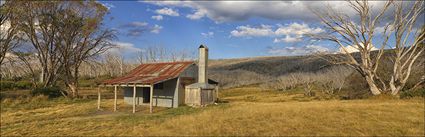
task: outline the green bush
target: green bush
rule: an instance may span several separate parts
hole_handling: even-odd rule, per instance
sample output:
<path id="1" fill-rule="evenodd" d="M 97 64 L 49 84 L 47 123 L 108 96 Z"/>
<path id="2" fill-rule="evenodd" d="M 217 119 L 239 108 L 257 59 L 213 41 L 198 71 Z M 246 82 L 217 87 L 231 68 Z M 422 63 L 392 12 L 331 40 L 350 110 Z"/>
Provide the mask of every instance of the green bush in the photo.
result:
<path id="1" fill-rule="evenodd" d="M 423 89 L 412 90 L 402 91 L 400 94 L 400 98 L 405 99 L 416 97 L 425 97 L 425 89 L 421 88 Z"/>
<path id="2" fill-rule="evenodd" d="M 94 80 L 80 80 L 79 82 L 79 86 L 82 87 L 89 87 L 97 85 L 96 84 Z"/>
<path id="3" fill-rule="evenodd" d="M 28 81 L 20 81 L 16 82 L 12 81 L 1 81 L 0 84 L 0 89 L 3 90 L 19 89 L 31 89 L 32 87 L 32 83 Z"/>
<path id="4" fill-rule="evenodd" d="M 28 89 L 32 88 L 32 83 L 28 81 L 19 81 L 15 83 L 15 88 L 20 89 Z"/>
<path id="5" fill-rule="evenodd" d="M 14 82 L 12 81 L 0 81 L 0 89 L 3 90 L 12 89 L 14 86 Z"/>
<path id="6" fill-rule="evenodd" d="M 33 96 L 37 96 L 41 95 L 48 96 L 50 98 L 55 98 L 60 97 L 62 96 L 61 89 L 58 87 L 46 87 L 42 88 L 37 88 L 31 91 L 31 95 Z"/>

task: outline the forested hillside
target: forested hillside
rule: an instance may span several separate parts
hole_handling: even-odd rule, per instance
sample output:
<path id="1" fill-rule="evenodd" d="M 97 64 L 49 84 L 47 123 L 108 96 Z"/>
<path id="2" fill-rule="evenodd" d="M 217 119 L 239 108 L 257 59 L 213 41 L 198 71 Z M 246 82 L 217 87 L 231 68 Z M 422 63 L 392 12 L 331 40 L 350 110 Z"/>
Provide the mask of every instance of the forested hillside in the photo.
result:
<path id="1" fill-rule="evenodd" d="M 295 88 L 300 86 L 302 87 L 311 84 L 321 88 L 326 88 L 332 92 L 346 88 L 351 88 L 350 91 L 355 90 L 367 90 L 367 86 L 361 77 L 360 74 L 350 67 L 343 65 L 335 65 L 330 63 L 319 56 L 311 55 L 305 56 L 294 56 L 288 57 L 284 56 L 230 59 L 210 60 L 210 76 L 211 78 L 220 82 L 223 88 L 239 87 L 240 86 L 256 84 L 261 86 L 264 88 L 272 88 L 280 90 L 285 90 Z M 425 74 L 424 67 L 425 56 L 423 55 L 415 65 L 414 65 L 410 80 L 406 87 L 409 88 L 421 80 L 419 79 Z M 383 59 L 380 69 L 384 75 L 392 72 L 390 65 L 392 60 Z M 385 77 L 385 79 L 389 79 L 389 77 Z M 389 57 L 388 53 L 386 56 Z"/>

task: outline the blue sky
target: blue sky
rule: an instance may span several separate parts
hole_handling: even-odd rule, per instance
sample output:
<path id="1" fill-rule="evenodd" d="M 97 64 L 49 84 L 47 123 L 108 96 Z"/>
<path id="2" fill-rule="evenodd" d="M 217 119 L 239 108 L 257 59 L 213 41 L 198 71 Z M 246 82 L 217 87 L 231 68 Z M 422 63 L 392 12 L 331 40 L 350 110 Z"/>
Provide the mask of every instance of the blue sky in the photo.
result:
<path id="1" fill-rule="evenodd" d="M 257 1 L 235 2 L 226 1 L 198 2 L 164 1 L 155 1 L 151 2 L 139 1 L 100 1 L 109 8 L 110 12 L 105 19 L 105 26 L 116 30 L 118 38 L 115 42 L 123 47 L 123 53 L 130 57 L 137 51 L 141 51 L 150 46 L 161 46 L 167 49 L 178 50 L 189 50 L 194 51 L 201 44 L 207 45 L 210 49 L 210 58 L 217 59 L 262 56 L 284 56 L 303 55 L 318 51 L 334 51 L 338 50 L 333 43 L 319 42 L 313 44 L 302 41 L 303 34 L 310 33 L 318 33 L 323 32 L 318 20 L 308 9 L 308 7 L 318 9 L 323 8 L 326 3 L 337 9 L 344 9 L 348 15 L 354 15 L 353 11 L 347 10 L 348 6 L 339 1 L 325 2 L 319 2 L 303 1 L 299 2 L 283 1 L 277 1 L 261 2 Z M 371 3 L 377 7 L 383 2 L 378 1 Z"/>

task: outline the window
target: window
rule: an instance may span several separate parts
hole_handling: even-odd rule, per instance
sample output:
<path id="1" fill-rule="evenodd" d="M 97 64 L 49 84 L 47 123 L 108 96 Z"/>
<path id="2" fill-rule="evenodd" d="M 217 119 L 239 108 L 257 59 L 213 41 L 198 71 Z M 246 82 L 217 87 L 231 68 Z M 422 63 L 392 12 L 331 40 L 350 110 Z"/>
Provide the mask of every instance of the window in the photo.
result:
<path id="1" fill-rule="evenodd" d="M 164 87 L 163 83 L 159 83 L 154 85 L 154 89 L 163 89 Z"/>

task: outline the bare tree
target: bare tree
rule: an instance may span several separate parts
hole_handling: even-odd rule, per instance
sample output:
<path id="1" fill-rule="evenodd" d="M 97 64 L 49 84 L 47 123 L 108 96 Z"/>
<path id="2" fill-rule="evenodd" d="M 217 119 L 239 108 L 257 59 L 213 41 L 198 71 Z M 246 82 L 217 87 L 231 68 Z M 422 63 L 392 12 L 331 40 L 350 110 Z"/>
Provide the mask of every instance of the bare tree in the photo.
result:
<path id="1" fill-rule="evenodd" d="M 147 50 L 147 58 L 145 58 L 149 61 L 147 62 L 157 62 L 158 58 L 158 51 L 156 47 L 150 46 L 152 47 L 148 47 Z"/>
<path id="2" fill-rule="evenodd" d="M 352 74 L 353 70 L 349 68 L 342 66 L 335 66 L 337 67 L 332 67 L 321 71 L 316 73 L 317 77 L 316 79 L 319 86 L 320 86 L 323 88 L 324 88 L 325 93 L 332 95 L 336 93 L 337 92 L 341 91 L 341 89 L 345 86 L 347 77 Z"/>
<path id="3" fill-rule="evenodd" d="M 377 95 L 390 90 L 393 95 L 397 94 L 403 87 L 410 74 L 411 67 L 423 50 L 419 45 L 423 40 L 423 34 L 415 33 L 416 40 L 412 43 L 408 43 L 409 37 L 413 32 L 413 28 L 418 18 L 423 12 L 423 1 L 418 1 L 408 6 L 402 2 L 387 1 L 376 14 L 371 12 L 371 7 L 367 1 L 346 1 L 349 5 L 356 13 L 359 22 L 356 23 L 353 18 L 341 12 L 336 11 L 329 6 L 328 10 L 324 11 L 312 10 L 320 18 L 327 32 L 323 34 L 309 34 L 313 39 L 327 40 L 336 43 L 341 50 L 341 55 L 325 56 L 327 60 L 335 64 L 345 64 L 351 66 L 361 74 L 366 80 L 370 90 L 373 95 Z M 396 55 L 393 59 L 395 61 L 394 66 L 394 72 L 392 75 L 393 82 L 387 82 L 380 77 L 377 71 L 383 55 L 388 48 L 392 48 Z M 396 9 L 393 15 L 394 22 L 384 24 L 384 30 L 380 37 L 383 39 L 378 51 L 374 53 L 373 48 L 373 41 L 378 35 L 375 34 L 376 28 L 385 20 L 384 16 L 391 10 L 387 10 L 392 6 Z M 393 33 L 396 40 L 394 47 L 390 47 L 388 42 Z M 358 53 L 352 54 L 346 46 L 352 46 L 358 50 Z M 356 54 L 360 56 L 358 60 Z"/>
<path id="4" fill-rule="evenodd" d="M 38 62 L 35 62 L 35 55 L 30 53 L 15 52 L 15 53 L 19 59 L 20 63 L 21 61 L 23 65 L 20 66 L 24 66 L 23 70 L 27 70 L 27 74 L 30 74 L 32 79 L 31 80 L 32 83 L 34 87 L 37 87 L 37 82 L 36 69 L 40 67 L 38 64 Z"/>
<path id="5" fill-rule="evenodd" d="M 0 67 L 1 68 L 0 71 L 3 79 L 4 78 L 9 78 L 9 79 L 22 77 L 27 75 L 34 71 L 33 68 L 37 68 L 38 66 L 36 62 L 34 62 L 34 61 L 31 54 L 21 55 L 20 54 L 15 52 L 14 54 L 7 57 L 3 65 L 1 66 Z M 32 67 L 27 67 L 27 66 L 31 66 Z M 25 58 L 23 59 L 20 58 Z"/>
<path id="6" fill-rule="evenodd" d="M 141 51 L 138 51 L 137 54 L 137 61 L 139 64 L 143 64 L 144 63 L 146 58 L 145 57 L 145 52 Z"/>
<path id="7" fill-rule="evenodd" d="M 178 61 L 178 55 L 179 57 L 178 52 L 174 51 L 172 51 L 170 50 L 169 53 L 169 57 L 170 61 L 174 62 Z"/>
<path id="8" fill-rule="evenodd" d="M 182 50 L 168 50 L 168 60 L 172 62 L 182 61 L 189 60 L 194 59 L 189 56 L 190 54 L 188 50 L 184 49 Z"/>
<path id="9" fill-rule="evenodd" d="M 423 0 L 415 3 L 412 7 L 405 12 L 406 9 L 404 9 L 402 3 L 395 3 L 396 7 L 394 21 L 392 25 L 394 28 L 395 46 L 394 50 L 395 56 L 393 59 L 394 62 L 393 71 L 389 84 L 391 92 L 391 94 L 395 95 L 399 93 L 403 88 L 408 80 L 412 70 L 414 64 L 423 52 L 424 52 L 425 48 L 423 44 L 425 35 L 425 30 L 424 19 L 420 20 L 422 24 L 422 28 L 414 32 L 413 30 L 417 20 L 419 16 L 423 16 L 424 4 Z M 413 42 L 409 42 L 410 38 L 413 32 Z"/>
<path id="10" fill-rule="evenodd" d="M 124 57 L 119 53 L 110 52 L 105 54 L 104 55 L 104 61 L 103 63 L 104 65 L 103 69 L 104 67 L 106 71 L 109 75 L 111 77 L 119 76 L 124 74 L 125 73 L 124 66 L 125 66 Z"/>
<path id="11" fill-rule="evenodd" d="M 348 76 L 352 74 L 353 70 L 350 68 L 343 66 L 333 66 L 328 68 L 320 70 L 316 72 L 299 72 L 291 73 L 280 76 L 275 80 L 262 84 L 268 88 L 280 90 L 288 90 L 293 89 L 297 87 L 304 87 L 305 95 L 309 96 L 314 94 L 312 92 L 313 88 L 321 89 L 324 93 L 332 95 L 341 90 L 346 84 L 346 80 Z"/>
<path id="12" fill-rule="evenodd" d="M 138 52 L 136 56 L 137 56 L 136 59 L 139 64 L 157 62 L 173 62 L 189 60 L 193 60 L 193 53 L 190 53 L 189 50 L 184 49 L 180 50 L 168 49 L 162 46 L 150 46 Z"/>

